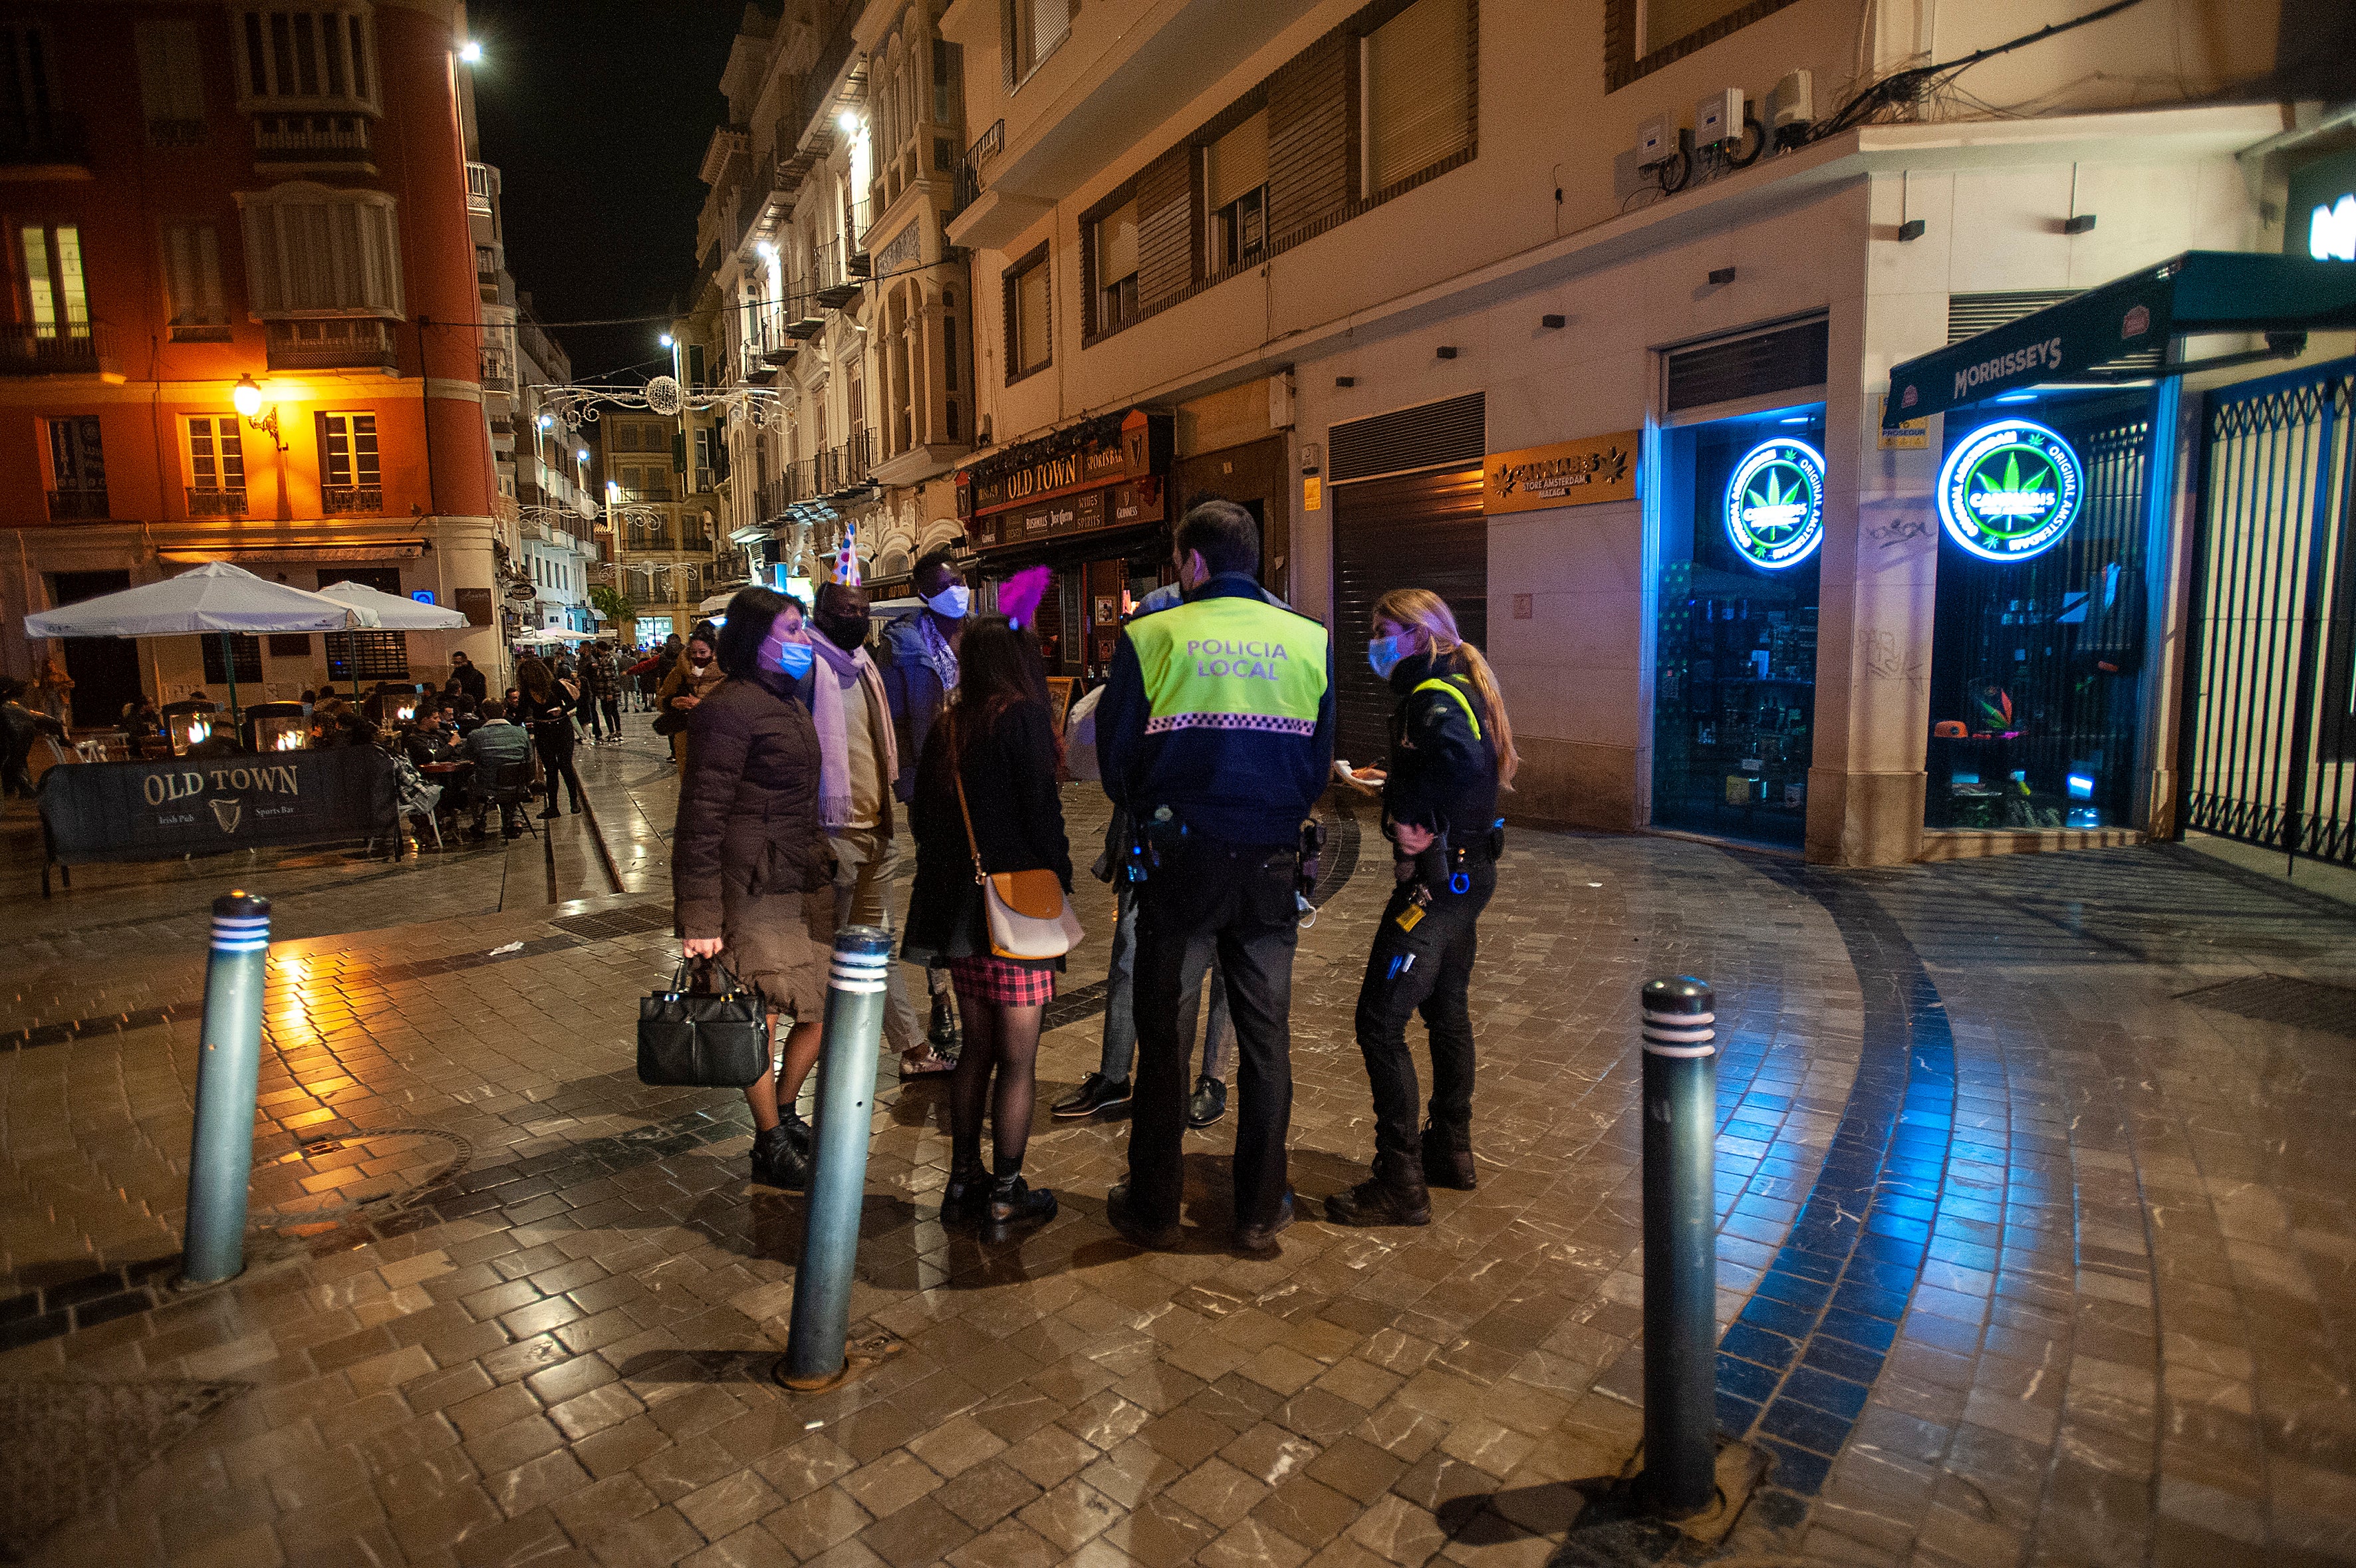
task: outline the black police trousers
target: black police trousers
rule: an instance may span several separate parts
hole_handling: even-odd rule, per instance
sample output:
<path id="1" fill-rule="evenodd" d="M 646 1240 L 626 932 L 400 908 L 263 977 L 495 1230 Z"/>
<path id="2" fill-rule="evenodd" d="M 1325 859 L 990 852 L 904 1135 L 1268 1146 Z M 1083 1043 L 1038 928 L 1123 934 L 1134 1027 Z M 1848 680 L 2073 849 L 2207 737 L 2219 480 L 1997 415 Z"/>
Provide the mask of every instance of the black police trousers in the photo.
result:
<path id="1" fill-rule="evenodd" d="M 1432 1062 L 1432 1088 L 1428 1114 L 1434 1134 L 1457 1150 L 1468 1150 L 1474 1076 L 1474 1046 L 1467 992 L 1477 952 L 1477 919 L 1495 890 L 1495 863 L 1468 857 L 1462 871 L 1469 885 L 1462 894 L 1440 890 L 1407 929 L 1399 918 L 1414 907 L 1415 880 L 1398 883 L 1378 926 L 1359 993 L 1354 1026 L 1372 1085 L 1377 1161 L 1393 1168 L 1413 1168 L 1420 1153 L 1417 1072 L 1405 1036 L 1409 1015 L 1420 1011 L 1427 1028 Z"/>
<path id="2" fill-rule="evenodd" d="M 1129 1206 L 1140 1223 L 1156 1228 L 1179 1221 L 1183 1191 L 1183 1151 L 1190 1059 L 1192 1009 L 1181 1008 L 1190 946 L 1213 943 L 1223 972 L 1237 1045 L 1237 1109 L 1233 1177 L 1235 1227 L 1273 1224 L 1285 1192 L 1291 1085 L 1289 1020 L 1292 965 L 1298 937 L 1294 886 L 1299 859 L 1294 846 L 1236 846 L 1190 835 L 1166 849 L 1140 888 L 1134 1004 L 1139 1035 L 1129 1153 Z"/>

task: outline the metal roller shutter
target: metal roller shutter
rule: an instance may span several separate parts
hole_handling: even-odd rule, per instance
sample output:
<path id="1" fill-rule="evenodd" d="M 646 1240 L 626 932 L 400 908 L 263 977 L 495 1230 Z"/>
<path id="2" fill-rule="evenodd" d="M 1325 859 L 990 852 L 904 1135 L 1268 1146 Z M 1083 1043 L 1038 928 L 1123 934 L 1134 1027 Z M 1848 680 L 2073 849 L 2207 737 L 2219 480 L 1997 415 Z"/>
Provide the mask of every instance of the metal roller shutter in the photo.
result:
<path id="1" fill-rule="evenodd" d="M 1375 676 L 1365 655 L 1373 606 L 1387 591 L 1419 586 L 1436 592 L 1448 603 L 1466 640 L 1486 647 L 1486 540 L 1483 470 L 1476 466 L 1337 486 L 1334 491 L 1334 650 L 1340 754 L 1357 767 L 1382 760 L 1387 749 L 1387 721 L 1395 701 L 1387 682 Z"/>

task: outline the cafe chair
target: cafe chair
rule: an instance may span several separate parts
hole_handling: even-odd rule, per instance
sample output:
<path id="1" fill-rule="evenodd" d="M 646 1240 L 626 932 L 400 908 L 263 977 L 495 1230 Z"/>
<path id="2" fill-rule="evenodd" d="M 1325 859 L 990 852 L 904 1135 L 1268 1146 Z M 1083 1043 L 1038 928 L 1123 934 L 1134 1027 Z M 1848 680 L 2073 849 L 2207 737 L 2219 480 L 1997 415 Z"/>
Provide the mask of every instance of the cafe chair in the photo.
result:
<path id="1" fill-rule="evenodd" d="M 487 806 L 497 808 L 500 814 L 503 831 L 506 815 L 510 811 L 516 811 L 527 832 L 535 837 L 540 836 L 528 806 L 533 797 L 532 784 L 533 760 L 526 759 L 500 764 L 477 798 Z"/>

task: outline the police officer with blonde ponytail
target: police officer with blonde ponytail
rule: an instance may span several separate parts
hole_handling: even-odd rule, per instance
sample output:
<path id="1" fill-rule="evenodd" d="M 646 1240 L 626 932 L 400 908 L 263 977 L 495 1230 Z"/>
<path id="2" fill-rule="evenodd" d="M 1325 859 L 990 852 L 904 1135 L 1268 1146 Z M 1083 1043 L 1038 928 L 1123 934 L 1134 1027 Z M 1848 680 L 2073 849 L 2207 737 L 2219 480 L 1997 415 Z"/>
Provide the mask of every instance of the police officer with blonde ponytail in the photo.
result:
<path id="1" fill-rule="evenodd" d="M 1368 660 L 1398 694 L 1383 783 L 1385 831 L 1393 842 L 1395 887 L 1379 923 L 1358 996 L 1355 1031 L 1370 1075 L 1376 1121 L 1376 1150 L 1371 1178 L 1326 1200 L 1330 1219 L 1347 1225 L 1424 1225 L 1430 1221 L 1429 1186 L 1471 1190 L 1476 1184 L 1470 1135 L 1475 1057 L 1467 991 L 1477 951 L 1477 921 L 1494 892 L 1504 832 L 1495 800 L 1518 767 L 1511 726 L 1494 673 L 1477 648 L 1462 639 L 1446 602 L 1425 589 L 1403 589 L 1384 595 L 1375 606 Z M 1418 1131 L 1416 1069 L 1405 1038 L 1409 1016 L 1419 1011 L 1426 1024 L 1433 1066 L 1428 1120 Z"/>

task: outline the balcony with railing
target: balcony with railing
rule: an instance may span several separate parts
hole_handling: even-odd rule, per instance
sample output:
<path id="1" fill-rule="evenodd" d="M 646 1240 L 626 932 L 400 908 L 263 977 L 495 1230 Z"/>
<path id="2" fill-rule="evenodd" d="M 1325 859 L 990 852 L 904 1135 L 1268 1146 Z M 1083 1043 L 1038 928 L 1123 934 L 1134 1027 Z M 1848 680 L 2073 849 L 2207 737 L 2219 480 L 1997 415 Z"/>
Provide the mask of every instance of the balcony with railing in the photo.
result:
<path id="1" fill-rule="evenodd" d="M 108 492 L 103 485 L 66 489 L 51 489 L 47 494 L 48 517 L 54 521 L 102 521 L 110 518 Z"/>
<path id="2" fill-rule="evenodd" d="M 242 516 L 247 510 L 247 492 L 242 489 L 204 489 L 190 487 L 186 489 L 187 513 L 191 518 Z"/>
<path id="3" fill-rule="evenodd" d="M 0 334 L 0 375 L 53 375 L 94 374 L 120 380 L 121 374 L 111 326 L 102 322 L 86 322 L 46 328 L 20 327 Z"/>
<path id="4" fill-rule="evenodd" d="M 380 514 L 383 509 L 383 494 L 380 485 L 364 486 L 324 486 L 321 492 L 323 516 Z"/>
<path id="5" fill-rule="evenodd" d="M 87 178 L 91 165 L 83 123 L 79 115 L 58 110 L 38 109 L 0 113 L 0 166 L 21 171 L 32 166 L 79 170 Z"/>
<path id="6" fill-rule="evenodd" d="M 400 361 L 391 322 L 373 317 L 308 318 L 266 322 L 266 351 L 270 370 L 366 369 L 397 370 Z"/>
<path id="7" fill-rule="evenodd" d="M 495 170 L 486 164 L 469 161 L 466 166 L 467 205 L 469 212 L 487 216 L 492 213 Z"/>
<path id="8" fill-rule="evenodd" d="M 272 113 L 255 115 L 252 124 L 257 164 L 307 164 L 370 165 L 369 121 L 358 114 L 308 113 Z"/>
<path id="9" fill-rule="evenodd" d="M 978 199 L 983 188 L 980 172 L 983 166 L 1003 150 L 1005 125 L 1002 118 L 991 124 L 969 147 L 957 165 L 953 184 L 952 199 L 944 220 L 953 219 Z"/>

